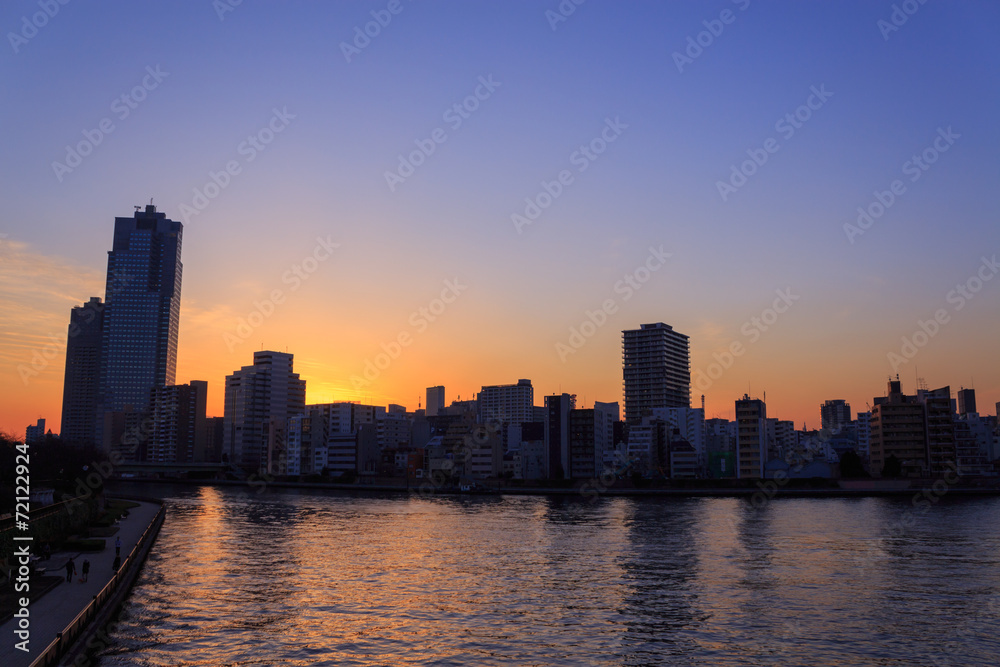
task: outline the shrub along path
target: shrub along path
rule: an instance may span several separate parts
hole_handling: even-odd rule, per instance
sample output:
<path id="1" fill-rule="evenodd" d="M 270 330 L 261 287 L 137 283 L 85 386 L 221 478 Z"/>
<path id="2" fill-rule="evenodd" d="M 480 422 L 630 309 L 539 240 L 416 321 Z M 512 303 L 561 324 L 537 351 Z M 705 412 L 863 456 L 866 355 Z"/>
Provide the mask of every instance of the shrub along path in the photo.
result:
<path id="1" fill-rule="evenodd" d="M 15 646 L 20 640 L 15 633 L 19 619 L 12 618 L 0 626 L 0 665 L 7 667 L 28 666 L 49 644 L 92 600 L 111 579 L 114 573 L 112 567 L 115 556 L 115 536 L 104 538 L 106 546 L 102 551 L 94 553 L 78 552 L 54 552 L 49 561 L 42 561 L 48 575 L 62 575 L 62 582 L 42 598 L 37 597 L 34 582 L 28 596 L 31 601 L 29 608 L 29 652 L 21 651 Z M 122 540 L 121 553 L 122 561 L 129 554 L 160 508 L 157 504 L 144 502 L 128 510 L 130 515 L 120 521 L 117 536 Z M 72 582 L 65 582 L 65 563 L 72 556 L 76 565 L 76 573 Z M 89 577 L 87 583 L 80 583 L 83 560 L 90 560 Z"/>

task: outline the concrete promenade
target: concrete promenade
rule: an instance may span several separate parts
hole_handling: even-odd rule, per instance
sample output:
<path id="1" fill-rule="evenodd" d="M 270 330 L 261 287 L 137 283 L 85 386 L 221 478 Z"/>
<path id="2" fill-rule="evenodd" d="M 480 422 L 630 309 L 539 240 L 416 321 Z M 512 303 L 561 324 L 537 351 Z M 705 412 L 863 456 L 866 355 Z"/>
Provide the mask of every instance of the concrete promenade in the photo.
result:
<path id="1" fill-rule="evenodd" d="M 20 640 L 14 631 L 18 629 L 18 619 L 14 618 L 0 626 L 0 665 L 14 667 L 28 666 L 51 642 L 92 600 L 110 581 L 114 573 L 112 567 L 115 556 L 115 538 L 120 536 L 122 561 L 126 558 L 161 507 L 153 503 L 141 502 L 139 507 L 129 509 L 129 516 L 119 523 L 119 532 L 105 539 L 107 545 L 103 551 L 95 553 L 61 552 L 53 553 L 50 560 L 43 563 L 47 574 L 61 575 L 65 578 L 65 564 L 72 555 L 76 565 L 76 573 L 71 583 L 64 581 L 37 601 L 33 599 L 29 607 L 30 619 L 30 637 L 28 654 L 14 647 Z M 81 570 L 84 559 L 90 560 L 90 571 L 87 583 L 80 583 Z"/>

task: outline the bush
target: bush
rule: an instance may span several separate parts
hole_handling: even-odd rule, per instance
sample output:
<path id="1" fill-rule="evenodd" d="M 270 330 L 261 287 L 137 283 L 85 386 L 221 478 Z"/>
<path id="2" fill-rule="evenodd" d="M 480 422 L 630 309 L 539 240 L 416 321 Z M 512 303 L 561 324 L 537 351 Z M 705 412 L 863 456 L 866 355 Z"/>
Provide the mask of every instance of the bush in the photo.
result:
<path id="1" fill-rule="evenodd" d="M 88 538 L 86 539 L 72 539 L 64 541 L 62 545 L 62 550 L 67 551 L 94 552 L 103 551 L 106 545 L 104 539 L 96 538 Z"/>

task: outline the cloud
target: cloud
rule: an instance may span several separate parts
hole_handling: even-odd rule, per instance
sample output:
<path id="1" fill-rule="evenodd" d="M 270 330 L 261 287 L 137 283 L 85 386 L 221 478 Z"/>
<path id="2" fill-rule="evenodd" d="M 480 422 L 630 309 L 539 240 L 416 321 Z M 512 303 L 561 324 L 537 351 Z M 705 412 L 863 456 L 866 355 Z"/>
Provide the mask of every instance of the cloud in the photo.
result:
<path id="1" fill-rule="evenodd" d="M 4 313 L 0 331 L 0 365 L 27 363 L 35 350 L 53 345 L 56 340 L 64 348 L 71 308 L 104 291 L 104 272 L 87 266 L 78 265 L 63 257 L 46 255 L 36 252 L 26 243 L 5 239 L 0 247 L 0 312 Z M 57 369 L 62 373 L 62 364 Z"/>

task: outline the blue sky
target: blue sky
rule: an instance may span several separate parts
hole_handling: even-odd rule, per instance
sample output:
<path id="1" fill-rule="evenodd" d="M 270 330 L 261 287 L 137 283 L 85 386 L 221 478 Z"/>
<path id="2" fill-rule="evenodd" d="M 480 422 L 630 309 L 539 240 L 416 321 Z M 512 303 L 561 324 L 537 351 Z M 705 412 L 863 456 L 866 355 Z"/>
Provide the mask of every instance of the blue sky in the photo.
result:
<path id="1" fill-rule="evenodd" d="M 67 324 L 69 307 L 101 293 L 113 219 L 150 200 L 175 221 L 228 161 L 241 168 L 206 208 L 186 221 L 179 381 L 207 379 L 218 407 L 221 380 L 261 346 L 293 351 L 315 399 L 391 401 L 412 407 L 425 386 L 446 384 L 449 399 L 490 384 L 533 378 L 537 394 L 568 390 L 592 400 L 620 400 L 620 330 L 661 320 L 692 336 L 692 370 L 705 369 L 774 298 L 775 290 L 789 288 L 801 298 L 708 389 L 709 412 L 724 415 L 746 387 L 769 391 L 772 414 L 804 421 L 828 398 L 846 398 L 857 407 L 881 392 L 891 368 L 886 356 L 940 307 L 954 317 L 900 372 L 909 390 L 918 372 L 933 386 L 977 384 L 983 404 L 1000 400 L 996 342 L 1000 280 L 985 285 L 960 313 L 945 298 L 1000 247 L 998 212 L 998 7 L 995 3 L 926 1 L 885 39 L 878 21 L 892 21 L 892 2 L 585 2 L 553 29 L 546 11 L 558 11 L 559 2 L 408 2 L 348 63 L 340 47 L 389 2 L 243 2 L 220 17 L 212 2 L 144 3 L 73 0 L 15 49 L 10 40 L 39 9 L 38 2 L 7 2 L 0 9 L 3 115 L 0 224 L 6 330 L 0 342 L 0 369 L 13 387 L 0 427 L 18 431 L 29 412 L 57 421 L 62 362 L 57 358 L 24 383 L 17 370 Z M 348 381 L 452 277 L 467 281 L 470 290 L 360 396 Z M 281 276 L 327 234 L 340 244 L 340 254 L 320 267 L 241 348 L 225 346 L 223 335 L 281 283 Z M 555 347 L 607 298 L 618 299 L 615 315 L 564 362 Z M 520 235 L 510 218 L 567 168 L 574 182 Z M 898 178 L 907 189 L 853 244 L 843 228 Z M 448 138 L 393 192 L 384 176 L 439 127 Z M 661 245 L 673 256 L 626 303 L 613 287 Z M 779 148 L 724 202 L 716 185 L 771 137 Z M 52 166 L 107 118 L 115 127 L 78 166 L 58 179 Z M 628 127 L 581 173 L 570 156 L 599 136 L 608 118 Z M 958 137 L 914 183 L 902 169 L 948 127 Z M 239 146 L 270 123 L 276 109 L 294 117 L 251 162 Z M 788 137 L 775 123 L 807 102 L 814 87 L 833 93 Z M 454 129 L 444 114 L 474 93 L 482 76 L 500 84 Z M 149 68 L 165 73 L 123 119 L 114 101 L 143 83 Z M 682 72 L 673 56 L 708 29 L 719 31 Z"/>

